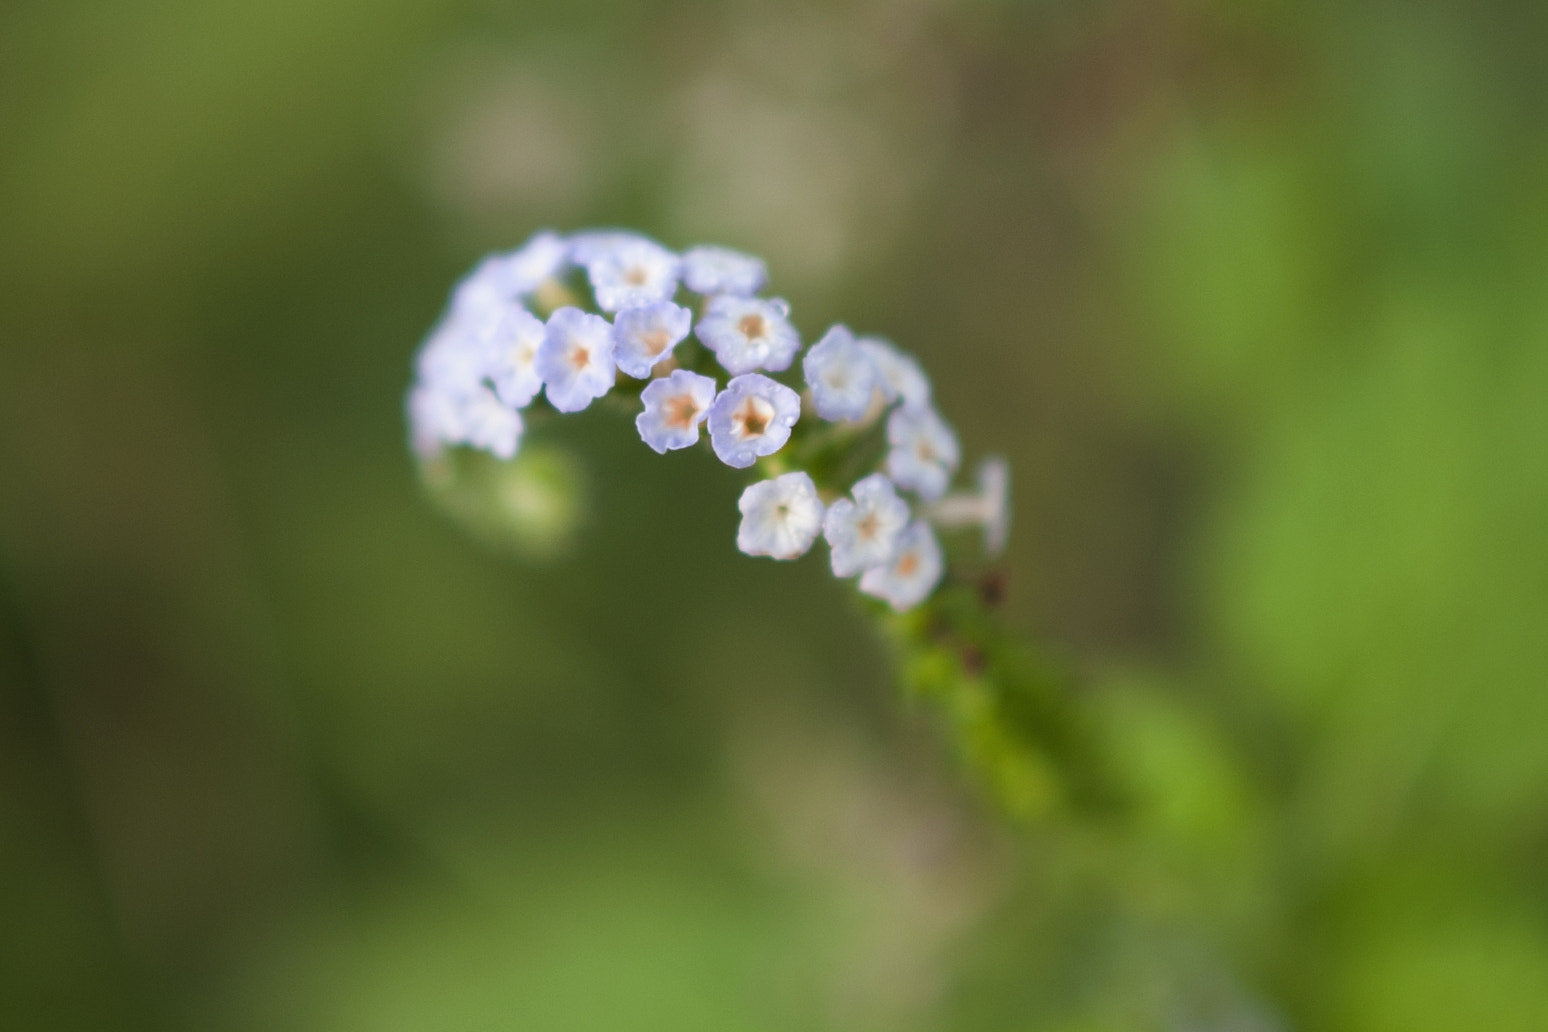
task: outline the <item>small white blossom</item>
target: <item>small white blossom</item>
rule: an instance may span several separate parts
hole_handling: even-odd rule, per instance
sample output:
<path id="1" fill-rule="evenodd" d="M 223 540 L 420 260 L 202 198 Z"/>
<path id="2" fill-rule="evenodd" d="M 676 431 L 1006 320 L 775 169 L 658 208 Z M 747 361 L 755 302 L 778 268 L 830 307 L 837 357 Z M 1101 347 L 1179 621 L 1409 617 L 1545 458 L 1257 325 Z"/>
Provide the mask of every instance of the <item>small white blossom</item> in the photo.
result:
<path id="1" fill-rule="evenodd" d="M 939 498 L 945 491 L 960 460 L 960 450 L 956 436 L 950 428 L 932 409 L 902 406 L 894 410 L 888 418 L 887 435 L 891 448 L 887 457 L 887 471 L 897 485 L 914 490 L 927 501 Z"/>
<path id="2" fill-rule="evenodd" d="M 705 420 L 715 396 L 716 382 L 710 377 L 679 369 L 665 377 L 656 379 L 646 386 L 641 395 L 645 408 L 636 418 L 636 425 L 643 441 L 661 455 L 670 450 L 690 447 L 699 441 L 701 423 Z"/>
<path id="3" fill-rule="evenodd" d="M 497 255 L 489 255 L 482 259 L 453 289 L 450 310 L 453 316 L 476 331 L 481 331 L 501 317 L 516 298 L 507 288 L 506 261 Z"/>
<path id="4" fill-rule="evenodd" d="M 649 238 L 632 231 L 613 229 L 595 229 L 582 231 L 572 234 L 568 239 L 569 260 L 574 264 L 583 267 L 603 254 L 625 245 L 637 242 L 654 243 Z"/>
<path id="5" fill-rule="evenodd" d="M 519 412 L 503 403 L 493 391 L 487 388 L 481 388 L 464 401 L 464 435 L 466 444 L 485 450 L 502 459 L 510 459 L 515 455 L 523 429 L 523 421 Z"/>
<path id="6" fill-rule="evenodd" d="M 568 306 L 557 309 L 549 318 L 543 340 L 536 355 L 535 368 L 545 385 L 548 399 L 555 409 L 564 412 L 580 411 L 610 390 L 615 380 L 612 327 L 605 318 Z"/>
<path id="7" fill-rule="evenodd" d="M 708 420 L 712 446 L 717 456 L 728 465 L 738 468 L 750 467 L 757 458 L 777 452 L 786 442 L 799 417 L 800 399 L 793 390 L 762 375 L 754 373 L 734 377 L 715 399 L 710 409 Z"/>
<path id="8" fill-rule="evenodd" d="M 569 254 L 569 245 L 557 234 L 551 231 L 543 231 L 533 235 L 520 247 L 510 252 L 496 256 L 503 287 L 509 297 L 515 298 L 532 293 L 544 282 L 558 273 Z"/>
<path id="9" fill-rule="evenodd" d="M 542 379 L 536 369 L 535 361 L 537 352 L 546 334 L 546 328 L 542 320 L 523 308 L 514 308 L 502 322 L 487 346 L 487 374 L 501 400 L 510 407 L 521 408 L 530 403 L 542 386 Z"/>
<path id="10" fill-rule="evenodd" d="M 614 318 L 615 358 L 618 369 L 635 378 L 648 378 L 654 366 L 669 356 L 676 344 L 687 337 L 693 316 L 690 311 L 669 301 L 660 302 L 624 309 Z"/>
<path id="11" fill-rule="evenodd" d="M 836 324 L 807 353 L 803 360 L 803 369 L 807 383 L 812 392 L 813 404 L 819 416 L 830 421 L 862 419 L 869 408 L 878 377 L 870 356 L 859 346 L 850 330 L 841 324 Z"/>
<path id="12" fill-rule="evenodd" d="M 874 473 L 857 482 L 851 492 L 853 499 L 839 499 L 829 507 L 824 518 L 823 533 L 831 549 L 831 564 L 835 576 L 849 577 L 893 559 L 899 536 L 910 520 L 909 506 L 897 494 L 891 482 L 883 474 Z"/>
<path id="13" fill-rule="evenodd" d="M 724 295 L 711 298 L 695 331 L 700 340 L 716 355 L 722 366 L 735 376 L 761 368 L 780 372 L 789 367 L 800 344 L 799 334 L 788 320 L 788 305 L 781 299 L 743 298 Z"/>
<path id="14" fill-rule="evenodd" d="M 413 387 L 406 401 L 412 447 L 421 458 L 429 459 L 439 455 L 446 445 L 460 442 L 465 434 L 461 400 L 461 395 L 439 385 L 421 382 Z"/>
<path id="15" fill-rule="evenodd" d="M 502 403 L 492 390 L 482 385 L 464 393 L 443 385 L 420 383 L 410 393 L 407 404 L 414 450 L 423 458 L 434 458 L 449 444 L 465 444 L 485 450 L 503 459 L 515 456 L 523 429 L 523 422 L 518 412 Z"/>
<path id="16" fill-rule="evenodd" d="M 943 528 L 981 526 L 984 530 L 984 552 L 992 557 L 1002 553 L 1007 540 L 1011 513 L 1009 463 L 1002 456 L 989 456 L 981 462 L 977 475 L 978 489 L 977 493 L 956 493 L 946 496 L 930 507 L 926 514 L 931 521 Z"/>
<path id="17" fill-rule="evenodd" d="M 767 268 L 760 258 L 722 247 L 702 245 L 689 249 L 683 256 L 683 282 L 690 290 L 705 295 L 724 294 L 742 296 L 750 296 L 762 288 L 767 278 Z"/>
<path id="18" fill-rule="evenodd" d="M 863 593 L 885 600 L 898 612 L 906 611 L 926 599 L 940 580 L 944 570 L 942 554 L 937 539 L 927 523 L 915 520 L 899 537 L 895 554 L 889 563 L 869 569 L 862 574 L 858 587 Z"/>
<path id="19" fill-rule="evenodd" d="M 878 337 L 862 337 L 857 343 L 871 358 L 878 374 L 878 386 L 889 403 L 901 398 L 906 407 L 922 407 L 929 404 L 931 392 L 930 381 L 917 360 L 895 348 L 890 342 Z"/>
<path id="20" fill-rule="evenodd" d="M 466 361 L 473 351 L 478 351 L 480 365 L 474 382 L 489 375 L 488 363 L 490 356 L 497 352 L 502 342 L 508 340 L 522 316 L 529 314 L 509 287 L 505 258 L 495 255 L 484 258 L 454 289 L 448 311 L 434 337 L 422 354 L 424 361 L 438 367 L 441 372 L 451 371 L 447 362 L 463 365 L 456 375 L 465 377 L 470 368 Z M 469 354 L 456 356 L 443 337 L 457 334 L 463 338 L 459 346 Z"/>
<path id="21" fill-rule="evenodd" d="M 737 537 L 737 548 L 745 554 L 756 556 L 762 555 L 784 560 L 795 559 L 807 552 L 815 540 L 823 522 L 823 506 L 811 477 L 806 472 L 793 472 L 749 486 L 741 495 L 738 505 L 742 515 Z"/>
<path id="22" fill-rule="evenodd" d="M 608 312 L 669 300 L 676 290 L 681 262 L 677 256 L 654 242 L 642 237 L 636 237 L 589 249 L 585 264 L 598 307 Z"/>
<path id="23" fill-rule="evenodd" d="M 476 326 L 453 310 L 433 330 L 416 357 L 415 366 L 419 379 L 445 391 L 457 394 L 469 393 L 479 385 L 488 372 L 488 350 L 485 336 L 479 333 Z"/>

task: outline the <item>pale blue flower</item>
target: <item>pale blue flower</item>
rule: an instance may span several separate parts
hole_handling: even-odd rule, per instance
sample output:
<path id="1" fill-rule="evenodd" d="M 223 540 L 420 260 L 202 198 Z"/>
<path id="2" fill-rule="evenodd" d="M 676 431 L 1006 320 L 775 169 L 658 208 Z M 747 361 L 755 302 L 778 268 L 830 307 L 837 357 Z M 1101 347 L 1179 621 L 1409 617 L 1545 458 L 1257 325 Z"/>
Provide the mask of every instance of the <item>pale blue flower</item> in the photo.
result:
<path id="1" fill-rule="evenodd" d="M 787 370 L 800 346 L 799 334 L 788 320 L 788 305 L 781 299 L 743 298 L 723 295 L 710 299 L 695 331 L 700 340 L 716 355 L 722 366 L 735 376 L 761 368 L 774 371 Z"/>
<path id="2" fill-rule="evenodd" d="M 819 416 L 830 421 L 862 419 L 870 407 L 878 376 L 870 356 L 859 346 L 850 330 L 840 323 L 832 327 L 803 357 L 803 369 L 807 383 L 811 390 L 813 404 Z"/>
<path id="3" fill-rule="evenodd" d="M 793 390 L 762 375 L 754 373 L 735 377 L 715 399 L 709 413 L 708 422 L 713 450 L 721 460 L 732 467 L 744 468 L 752 465 L 758 457 L 772 454 L 784 446 L 799 416 L 800 398 Z"/>
<path id="4" fill-rule="evenodd" d="M 633 231 L 614 229 L 594 229 L 580 231 L 570 235 L 567 242 L 570 261 L 574 264 L 583 267 L 603 254 L 629 244 L 638 242 L 653 243 L 649 238 Z"/>
<path id="5" fill-rule="evenodd" d="M 585 264 L 598 307 L 608 312 L 670 300 L 676 290 L 680 268 L 678 256 L 642 236 L 613 242 L 610 246 L 595 246 L 587 250 L 589 256 Z"/>
<path id="6" fill-rule="evenodd" d="M 723 247 L 702 245 L 692 248 L 683 254 L 683 282 L 688 289 L 704 295 L 727 294 L 741 296 L 750 296 L 762 288 L 767 278 L 767 269 L 762 259 Z"/>
<path id="7" fill-rule="evenodd" d="M 523 429 L 523 422 L 519 413 L 505 404 L 487 386 L 478 386 L 468 391 L 460 391 L 443 384 L 419 383 L 410 393 L 407 404 L 413 447 L 420 456 L 427 459 L 434 458 L 448 445 L 465 444 L 485 450 L 503 459 L 515 456 Z"/>
<path id="8" fill-rule="evenodd" d="M 454 289 L 447 313 L 422 353 L 423 360 L 437 368 L 437 374 L 450 371 L 453 364 L 466 366 L 472 353 L 479 352 L 485 367 L 479 369 L 476 380 L 488 375 L 487 360 L 510 335 L 516 322 L 526 311 L 519 300 L 509 291 L 504 259 L 497 255 L 484 258 Z M 448 344 L 452 338 L 459 338 L 454 348 Z M 459 349 L 467 353 L 461 356 L 455 354 Z M 465 375 L 467 367 L 459 371 Z"/>
<path id="9" fill-rule="evenodd" d="M 499 264 L 498 272 L 507 297 L 515 298 L 531 294 L 544 282 L 557 274 L 570 254 L 569 244 L 553 231 L 542 231 L 533 235 L 520 248 L 495 256 Z"/>
<path id="10" fill-rule="evenodd" d="M 693 319 L 690 311 L 669 301 L 660 302 L 626 309 L 618 313 L 614 320 L 615 362 L 624 373 L 642 379 L 650 376 L 655 365 L 671 355 L 674 346 L 687 336 Z"/>
<path id="11" fill-rule="evenodd" d="M 900 534 L 911 519 L 909 507 L 897 494 L 890 480 L 882 474 L 874 473 L 854 484 L 851 492 L 853 499 L 841 498 L 829 507 L 824 518 L 823 533 L 831 549 L 831 564 L 835 576 L 849 577 L 875 566 L 892 561 Z"/>
<path id="12" fill-rule="evenodd" d="M 472 328 L 476 332 L 480 332 L 503 316 L 504 312 L 518 299 L 507 288 L 506 261 L 498 255 L 489 255 L 484 258 L 454 287 L 449 308 L 450 314 Z"/>
<path id="13" fill-rule="evenodd" d="M 447 445 L 460 442 L 465 437 L 465 424 L 462 401 L 464 394 L 435 383 L 415 383 L 406 400 L 406 409 L 409 423 L 412 448 L 421 458 L 430 459 L 440 454 Z"/>
<path id="14" fill-rule="evenodd" d="M 811 477 L 806 472 L 792 472 L 750 486 L 743 491 L 738 504 L 742 517 L 737 536 L 737 548 L 745 554 L 785 560 L 795 559 L 809 551 L 823 523 L 823 506 Z"/>
<path id="15" fill-rule="evenodd" d="M 503 403 L 493 391 L 486 387 L 479 389 L 463 401 L 464 439 L 467 444 L 487 451 L 501 459 L 510 459 L 515 455 L 523 429 L 523 421 L 519 412 Z"/>
<path id="16" fill-rule="evenodd" d="M 988 456 L 980 463 L 977 476 L 977 493 L 954 493 L 943 498 L 930 507 L 927 513 L 928 518 L 938 526 L 950 528 L 979 526 L 983 528 L 985 553 L 991 557 L 1000 555 L 1006 544 L 1011 516 L 1009 463 L 1002 456 Z"/>
<path id="17" fill-rule="evenodd" d="M 887 457 L 887 471 L 897 485 L 911 489 L 927 500 L 939 498 L 945 491 L 960 460 L 960 448 L 954 432 L 932 409 L 901 406 L 889 414 L 887 434 L 891 448 Z"/>
<path id="18" fill-rule="evenodd" d="M 857 343 L 870 356 L 878 375 L 877 385 L 889 403 L 901 398 L 905 406 L 920 407 L 929 405 L 931 393 L 930 381 L 917 360 L 902 352 L 883 338 L 870 336 L 860 338 Z"/>
<path id="19" fill-rule="evenodd" d="M 469 393 L 478 386 L 488 374 L 489 355 L 486 334 L 480 332 L 482 325 L 459 315 L 454 309 L 434 328 L 416 356 L 415 365 L 419 379 L 453 393 Z"/>
<path id="20" fill-rule="evenodd" d="M 546 335 L 546 327 L 542 320 L 523 308 L 513 308 L 487 345 L 487 374 L 501 400 L 516 409 L 528 405 L 541 388 L 543 381 L 536 369 L 536 354 Z"/>
<path id="21" fill-rule="evenodd" d="M 537 352 L 535 367 L 545 386 L 548 399 L 555 409 L 564 412 L 580 411 L 610 390 L 615 380 L 612 326 L 605 318 L 566 305 L 556 310 L 548 320 L 543 341 Z"/>
<path id="22" fill-rule="evenodd" d="M 665 377 L 656 379 L 646 386 L 641 396 L 645 408 L 636 418 L 636 425 L 643 441 L 661 455 L 670 450 L 690 447 L 699 441 L 701 423 L 705 420 L 715 396 L 716 382 L 710 377 L 679 369 Z"/>
<path id="23" fill-rule="evenodd" d="M 917 520 L 899 535 L 894 555 L 890 562 L 866 570 L 861 576 L 859 586 L 861 592 L 885 600 L 898 612 L 906 611 L 925 600 L 936 587 L 944 571 L 943 557 L 938 541 L 927 523 Z"/>

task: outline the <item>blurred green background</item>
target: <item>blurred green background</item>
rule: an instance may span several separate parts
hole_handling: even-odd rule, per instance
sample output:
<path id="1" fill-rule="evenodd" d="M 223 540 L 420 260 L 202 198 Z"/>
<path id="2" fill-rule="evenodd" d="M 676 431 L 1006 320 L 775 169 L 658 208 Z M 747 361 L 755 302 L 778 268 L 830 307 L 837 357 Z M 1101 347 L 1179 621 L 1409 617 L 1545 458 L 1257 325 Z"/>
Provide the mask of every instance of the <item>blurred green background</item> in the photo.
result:
<path id="1" fill-rule="evenodd" d="M 893 0 L 820 3 L 435 0 L 11 0 L 0 8 L 0 1029 L 11 1030 L 1056 1030 L 1499 1032 L 1548 1029 L 1548 62 L 1548 8 L 1539 3 Z M 814 555 L 790 567 L 734 552 L 736 476 L 697 455 L 651 456 L 623 421 L 589 413 L 567 429 L 591 471 L 588 522 L 574 555 L 541 565 L 497 555 L 427 504 L 407 454 L 400 406 L 413 351 L 464 268 L 542 226 L 633 225 L 676 247 L 707 240 L 763 253 L 808 339 L 839 319 L 920 354 L 970 455 L 1008 453 L 1018 485 L 1007 617 L 1075 670 L 1137 805 L 1124 820 L 1015 825 L 998 816 L 955 762 L 928 710 L 900 700 L 872 628 Z"/>

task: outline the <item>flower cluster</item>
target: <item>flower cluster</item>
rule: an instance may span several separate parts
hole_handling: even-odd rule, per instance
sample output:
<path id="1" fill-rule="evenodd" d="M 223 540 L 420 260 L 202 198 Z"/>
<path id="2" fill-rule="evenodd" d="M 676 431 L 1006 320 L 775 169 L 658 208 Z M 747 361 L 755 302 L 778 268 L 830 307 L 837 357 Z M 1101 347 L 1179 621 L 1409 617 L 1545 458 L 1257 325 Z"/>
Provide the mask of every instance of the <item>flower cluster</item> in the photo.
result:
<path id="1" fill-rule="evenodd" d="M 992 543 L 1003 543 L 1008 500 L 1003 462 L 986 481 L 983 496 L 945 496 L 961 459 L 957 436 L 932 406 L 930 382 L 916 361 L 880 337 L 858 337 L 843 325 L 833 325 L 801 359 L 804 393 L 771 376 L 789 371 L 803 346 L 784 299 L 761 296 L 768 274 L 761 259 L 727 249 L 702 245 L 678 254 L 637 233 L 591 230 L 566 237 L 543 231 L 512 252 L 487 257 L 455 289 L 444 315 L 421 349 L 407 406 L 413 449 L 429 461 L 451 446 L 467 446 L 507 459 L 516 455 L 525 428 L 523 414 L 543 396 L 547 408 L 570 414 L 613 392 L 640 400 L 635 425 L 644 444 L 659 453 L 695 446 L 707 425 L 712 453 L 730 467 L 747 468 L 785 449 L 804 413 L 832 426 L 830 439 L 848 443 L 885 417 L 887 452 L 882 469 L 825 493 L 807 470 L 797 468 L 751 484 L 741 495 L 737 547 L 746 554 L 793 560 L 809 551 L 820 535 L 828 542 L 834 575 L 859 578 L 859 589 L 905 611 L 928 597 L 944 574 L 944 558 L 932 526 L 980 522 Z M 770 472 L 801 464 L 782 455 Z M 692 334 L 708 355 L 692 346 L 679 350 Z M 729 376 L 723 387 L 710 360 Z M 899 492 L 915 494 L 917 513 Z"/>

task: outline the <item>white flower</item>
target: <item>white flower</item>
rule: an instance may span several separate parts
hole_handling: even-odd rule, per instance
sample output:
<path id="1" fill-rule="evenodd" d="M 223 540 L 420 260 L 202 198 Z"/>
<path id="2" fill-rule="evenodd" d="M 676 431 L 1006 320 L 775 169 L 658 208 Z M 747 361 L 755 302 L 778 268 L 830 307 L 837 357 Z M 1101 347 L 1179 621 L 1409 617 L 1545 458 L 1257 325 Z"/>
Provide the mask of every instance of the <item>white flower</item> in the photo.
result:
<path id="1" fill-rule="evenodd" d="M 960 460 L 960 449 L 955 435 L 950 428 L 932 409 L 903 406 L 894 410 L 888 418 L 887 435 L 891 448 L 887 457 L 887 471 L 897 485 L 914 490 L 927 501 L 939 498 L 945 491 Z"/>
<path id="2" fill-rule="evenodd" d="M 878 374 L 878 386 L 889 403 L 901 398 L 907 407 L 921 407 L 929 404 L 931 392 L 930 382 L 917 360 L 895 348 L 890 342 L 878 337 L 863 337 L 858 340 L 859 346 L 870 356 Z"/>
<path id="3" fill-rule="evenodd" d="M 551 231 L 541 231 L 528 239 L 520 248 L 495 257 L 500 264 L 499 273 L 506 296 L 513 298 L 529 294 L 559 271 L 569 254 L 569 247 L 559 235 Z"/>
<path id="4" fill-rule="evenodd" d="M 992 557 L 1002 553 L 1006 543 L 1011 515 L 1008 462 L 1001 456 L 985 457 L 978 468 L 978 493 L 957 493 L 946 496 L 929 508 L 926 514 L 931 521 L 942 527 L 959 527 L 982 526 L 984 533 L 984 551 Z"/>
<path id="5" fill-rule="evenodd" d="M 758 457 L 773 454 L 785 444 L 799 416 L 800 399 L 793 390 L 760 374 L 746 374 L 734 378 L 714 400 L 708 418 L 712 447 L 718 457 L 728 465 L 738 468 L 750 467 Z"/>
<path id="6" fill-rule="evenodd" d="M 658 244 L 643 237 L 635 237 L 614 242 L 609 246 L 595 246 L 586 250 L 589 256 L 585 264 L 598 307 L 608 312 L 669 300 L 676 290 L 680 264 L 678 257 Z"/>
<path id="7" fill-rule="evenodd" d="M 546 333 L 544 322 L 523 308 L 513 308 L 502 322 L 487 345 L 487 374 L 502 402 L 519 409 L 530 403 L 542 386 L 542 377 L 536 372 L 535 358 Z"/>
<path id="8" fill-rule="evenodd" d="M 662 301 L 623 310 L 614 319 L 615 362 L 622 371 L 637 378 L 648 378 L 654 366 L 670 355 L 674 346 L 686 337 L 691 325 L 692 316 L 690 311 L 669 301 Z"/>
<path id="9" fill-rule="evenodd" d="M 722 247 L 702 245 L 689 249 L 683 256 L 683 282 L 690 290 L 705 295 L 728 294 L 742 296 L 750 296 L 762 288 L 767 278 L 766 266 L 760 258 Z"/>
<path id="10" fill-rule="evenodd" d="M 549 318 L 543 340 L 536 355 L 535 368 L 545 385 L 548 399 L 555 409 L 564 412 L 580 411 L 610 390 L 615 380 L 612 326 L 605 318 L 566 305 L 556 310 Z"/>
<path id="11" fill-rule="evenodd" d="M 493 391 L 487 388 L 481 388 L 463 401 L 464 437 L 465 443 L 487 451 L 499 458 L 510 459 L 515 455 L 523 429 L 523 421 L 519 412 L 503 403 Z"/>
<path id="12" fill-rule="evenodd" d="M 438 385 L 421 382 L 413 387 L 406 401 L 412 447 L 421 458 L 430 459 L 441 453 L 446 445 L 460 442 L 465 435 L 461 396 L 452 390 Z"/>
<path id="13" fill-rule="evenodd" d="M 569 260 L 576 265 L 585 266 L 605 253 L 627 244 L 638 242 L 654 243 L 650 239 L 632 231 L 613 229 L 595 229 L 576 232 L 568 238 Z"/>
<path id="14" fill-rule="evenodd" d="M 748 555 L 764 555 L 783 560 L 795 559 L 808 551 L 815 540 L 823 521 L 823 507 L 811 478 L 806 472 L 793 472 L 749 486 L 741 495 L 738 505 L 742 515 L 737 537 L 737 549 Z"/>
<path id="15" fill-rule="evenodd" d="M 666 377 L 656 379 L 646 386 L 641 395 L 645 408 L 636 418 L 636 425 L 643 441 L 659 453 L 692 446 L 699 440 L 701 423 L 705 420 L 715 395 L 716 382 L 710 377 L 679 369 Z"/>
<path id="16" fill-rule="evenodd" d="M 723 367 L 735 376 L 761 368 L 779 372 L 788 368 L 800 346 L 800 336 L 788 320 L 788 305 L 781 299 L 743 298 L 724 295 L 710 299 L 695 331 L 700 340 L 716 355 Z"/>
<path id="17" fill-rule="evenodd" d="M 831 327 L 818 343 L 809 350 L 803 360 L 803 370 L 812 394 L 813 404 L 819 416 L 830 421 L 861 419 L 869 408 L 878 377 L 872 359 L 857 343 L 847 327 L 839 324 Z"/>
<path id="18" fill-rule="evenodd" d="M 862 574 L 858 587 L 863 593 L 885 600 L 897 611 L 902 612 L 915 606 L 931 594 L 943 574 L 943 562 L 941 550 L 934 534 L 927 523 L 915 521 L 899 537 L 894 557 L 889 563 L 871 568 Z"/>
<path id="19" fill-rule="evenodd" d="M 835 576 L 848 577 L 892 560 L 899 536 L 909 521 L 909 507 L 897 494 L 891 482 L 883 474 L 874 473 L 857 482 L 852 489 L 853 500 L 840 498 L 828 508 L 823 524 L 823 533 L 831 549 L 831 564 Z"/>
<path id="20" fill-rule="evenodd" d="M 479 333 L 476 326 L 453 310 L 432 331 L 416 357 L 416 371 L 420 380 L 452 393 L 469 393 L 479 385 L 488 372 L 488 350 L 485 336 Z"/>
<path id="21" fill-rule="evenodd" d="M 453 289 L 450 307 L 451 316 L 470 328 L 477 334 L 485 334 L 516 300 L 515 295 L 507 289 L 506 261 L 498 255 L 489 255 L 482 259 Z"/>
<path id="22" fill-rule="evenodd" d="M 465 444 L 486 450 L 503 459 L 509 459 L 515 455 L 523 429 L 523 422 L 519 413 L 504 404 L 488 387 L 480 386 L 465 392 L 443 385 L 420 382 L 410 393 L 407 404 L 413 447 L 420 456 L 427 459 L 437 456 L 447 444 Z"/>

